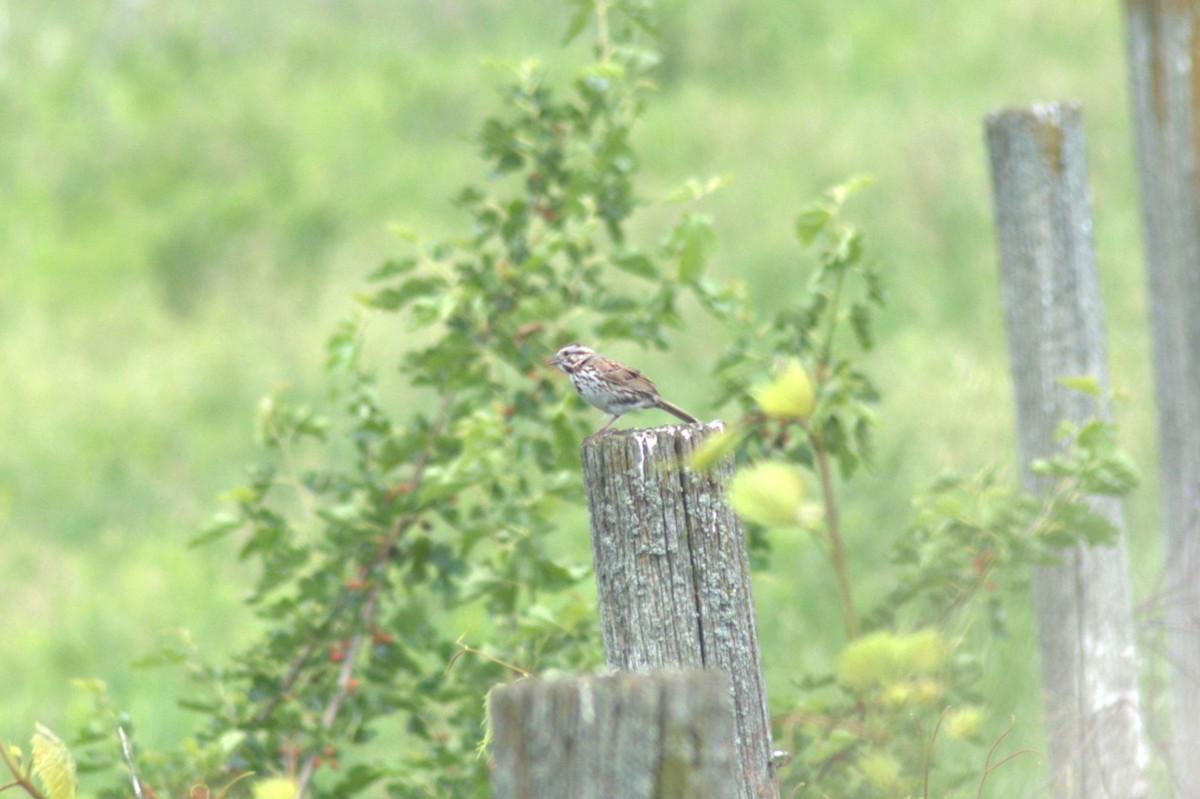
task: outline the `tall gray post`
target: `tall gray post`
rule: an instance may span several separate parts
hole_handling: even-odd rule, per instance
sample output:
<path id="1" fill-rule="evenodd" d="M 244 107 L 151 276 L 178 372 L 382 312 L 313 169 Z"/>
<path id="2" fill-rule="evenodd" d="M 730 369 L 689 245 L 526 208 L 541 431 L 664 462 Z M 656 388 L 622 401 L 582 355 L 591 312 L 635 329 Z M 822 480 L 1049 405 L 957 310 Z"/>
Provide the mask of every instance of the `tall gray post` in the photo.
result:
<path id="1" fill-rule="evenodd" d="M 1142 200 L 1142 217 L 1148 273 L 1158 424 L 1160 504 L 1165 538 L 1165 564 L 1160 599 L 1167 642 L 1172 710 L 1172 770 L 1180 797 L 1200 797 L 1200 188 L 1197 184 L 1198 160 L 1197 90 L 1196 37 L 1200 35 L 1200 1 L 1128 0 L 1125 4 L 1133 109 Z"/>
<path id="2" fill-rule="evenodd" d="M 1059 377 L 1089 375 L 1107 389 L 1108 383 L 1101 302 L 1095 263 L 1081 115 L 1076 105 L 1047 104 L 989 115 L 986 124 L 990 154 L 1005 315 L 1016 401 L 1019 452 L 1024 485 L 1034 492 L 1044 491 L 1047 483 L 1029 470 L 1032 460 L 1052 456 L 1060 446 L 1054 431 L 1063 420 L 1080 421 L 1110 412 L 1105 402 L 1058 384 Z M 1080 545 L 1063 553 L 1062 564 L 1035 568 L 1032 581 L 1042 667 L 1052 797 L 1076 799 L 1146 796 L 1146 752 L 1140 709 L 1138 666 L 1123 532 L 1117 546 L 1094 548 Z M 1094 507 L 1119 526 L 1123 526 L 1120 500 L 1094 497 Z"/>

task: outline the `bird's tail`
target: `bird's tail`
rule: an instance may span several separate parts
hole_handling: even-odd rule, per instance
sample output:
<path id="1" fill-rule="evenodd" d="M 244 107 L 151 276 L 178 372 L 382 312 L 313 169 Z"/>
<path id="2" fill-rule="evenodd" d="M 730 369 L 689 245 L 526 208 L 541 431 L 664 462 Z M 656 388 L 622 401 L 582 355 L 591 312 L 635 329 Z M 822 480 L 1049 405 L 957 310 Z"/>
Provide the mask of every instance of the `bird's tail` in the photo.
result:
<path id="1" fill-rule="evenodd" d="M 672 414 L 683 421 L 690 424 L 699 424 L 699 420 L 676 406 L 665 400 L 660 398 L 659 408 Z"/>

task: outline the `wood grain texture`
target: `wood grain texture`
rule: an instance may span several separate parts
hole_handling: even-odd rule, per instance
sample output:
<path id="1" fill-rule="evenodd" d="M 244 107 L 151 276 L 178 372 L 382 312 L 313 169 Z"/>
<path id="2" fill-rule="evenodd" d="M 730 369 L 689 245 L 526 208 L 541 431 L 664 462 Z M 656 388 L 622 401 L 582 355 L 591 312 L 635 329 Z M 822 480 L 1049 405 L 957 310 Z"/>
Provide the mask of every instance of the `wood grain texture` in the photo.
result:
<path id="1" fill-rule="evenodd" d="M 527 680 L 492 690 L 489 702 L 493 741 L 493 797 L 500 799 L 727 799 L 735 794 L 733 715 L 728 677 L 721 672 L 693 670 L 554 680 Z"/>
<path id="2" fill-rule="evenodd" d="M 616 432 L 586 439 L 582 447 L 583 472 L 588 495 L 602 634 L 608 666 L 627 671 L 672 667 L 717 668 L 729 674 L 736 716 L 736 740 L 739 766 L 737 798 L 774 799 L 779 793 L 770 760 L 772 751 L 769 719 L 759 651 L 745 537 L 740 521 L 726 503 L 725 488 L 734 468 L 729 460 L 703 474 L 686 467 L 689 457 L 705 437 L 720 429 L 720 423 L 703 428 L 676 426 Z"/>

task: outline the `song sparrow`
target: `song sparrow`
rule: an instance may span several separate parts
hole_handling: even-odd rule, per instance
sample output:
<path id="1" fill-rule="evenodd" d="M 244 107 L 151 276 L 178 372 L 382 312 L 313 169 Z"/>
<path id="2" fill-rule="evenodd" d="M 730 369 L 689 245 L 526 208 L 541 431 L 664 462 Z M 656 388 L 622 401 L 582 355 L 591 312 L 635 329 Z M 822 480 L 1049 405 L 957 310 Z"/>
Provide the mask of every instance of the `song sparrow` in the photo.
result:
<path id="1" fill-rule="evenodd" d="M 697 419 L 661 397 L 653 383 L 636 370 L 606 357 L 583 345 L 572 343 L 561 348 L 548 362 L 567 373 L 580 396 L 591 405 L 611 414 L 612 418 L 595 433 L 604 433 L 621 415 L 634 410 L 656 408 L 664 410 L 690 424 L 698 424 Z"/>

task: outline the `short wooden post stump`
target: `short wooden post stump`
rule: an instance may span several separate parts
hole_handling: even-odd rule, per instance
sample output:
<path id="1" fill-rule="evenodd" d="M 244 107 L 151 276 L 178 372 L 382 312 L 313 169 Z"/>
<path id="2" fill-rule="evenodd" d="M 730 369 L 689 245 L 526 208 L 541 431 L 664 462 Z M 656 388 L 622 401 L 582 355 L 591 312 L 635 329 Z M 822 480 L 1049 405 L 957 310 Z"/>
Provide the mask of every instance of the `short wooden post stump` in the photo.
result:
<path id="1" fill-rule="evenodd" d="M 525 680 L 492 690 L 490 698 L 494 766 L 492 782 L 494 799 L 727 799 L 735 794 L 735 766 L 733 760 L 733 719 L 728 678 L 720 672 L 692 670 L 553 680 Z"/>

